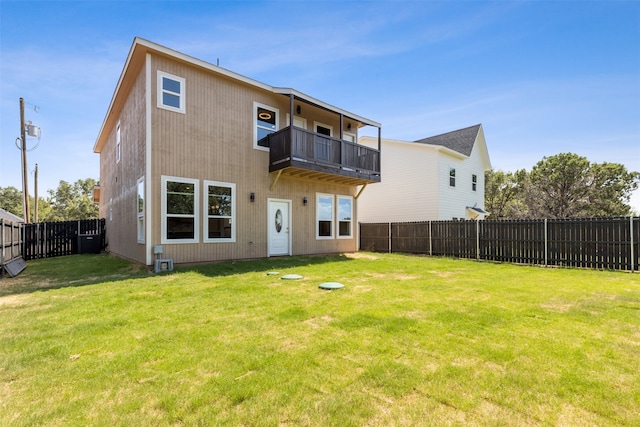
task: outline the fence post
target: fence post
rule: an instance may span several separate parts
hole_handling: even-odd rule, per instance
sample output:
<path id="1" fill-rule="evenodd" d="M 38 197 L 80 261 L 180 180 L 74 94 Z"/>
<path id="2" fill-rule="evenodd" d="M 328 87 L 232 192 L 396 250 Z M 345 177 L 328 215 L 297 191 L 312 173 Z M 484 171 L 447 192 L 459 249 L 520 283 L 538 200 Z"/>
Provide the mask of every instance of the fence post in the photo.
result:
<path id="1" fill-rule="evenodd" d="M 480 220 L 476 220 L 476 259 L 479 260 L 480 258 L 480 243 L 479 241 L 480 237 L 480 233 L 479 226 Z"/>
<path id="2" fill-rule="evenodd" d="M 545 268 L 548 264 L 548 220 L 546 217 L 544 220 L 544 262 Z"/>
<path id="3" fill-rule="evenodd" d="M 635 259 L 634 254 L 634 249 L 633 220 L 633 216 L 630 216 L 630 245 L 631 265 L 631 272 L 635 271 L 634 270 Z"/>
<path id="4" fill-rule="evenodd" d="M 429 255 L 432 256 L 432 221 L 429 221 Z"/>
<path id="5" fill-rule="evenodd" d="M 389 250 L 388 248 L 388 253 L 392 253 L 392 224 L 393 223 L 389 222 L 388 231 L 388 244 Z"/>
<path id="6" fill-rule="evenodd" d="M 0 220 L 0 224 L 1 228 L 0 233 L 0 238 L 2 245 L 0 257 L 0 278 L 4 278 L 4 268 L 3 268 L 5 261 L 5 222 L 4 218 Z"/>

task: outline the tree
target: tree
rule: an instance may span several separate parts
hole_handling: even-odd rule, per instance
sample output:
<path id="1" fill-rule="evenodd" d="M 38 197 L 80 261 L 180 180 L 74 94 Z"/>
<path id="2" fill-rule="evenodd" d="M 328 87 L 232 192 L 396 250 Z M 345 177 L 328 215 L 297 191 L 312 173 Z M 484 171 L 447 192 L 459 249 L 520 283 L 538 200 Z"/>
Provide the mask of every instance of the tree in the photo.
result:
<path id="1" fill-rule="evenodd" d="M 625 216 L 633 214 L 629 204 L 631 194 L 638 188 L 640 181 L 640 173 L 627 171 L 623 164 L 611 163 L 592 163 L 586 158 L 573 153 L 561 153 L 553 156 L 545 157 L 535 165 L 528 174 L 524 169 L 513 174 L 509 173 L 491 171 L 487 175 L 485 191 L 485 206 L 495 218 L 557 218 L 611 216 Z"/>
<path id="2" fill-rule="evenodd" d="M 490 170 L 485 175 L 485 208 L 490 214 L 492 219 L 502 219 L 523 217 L 526 216 L 526 207 L 522 201 L 522 184 L 527 174 L 525 170 L 520 170 L 515 173 Z"/>
<path id="3" fill-rule="evenodd" d="M 640 179 L 640 173 L 627 171 L 624 165 L 606 162 L 599 164 L 592 164 L 591 169 L 591 185 L 588 212 L 591 216 L 625 216 L 630 215 L 631 209 L 629 204 L 631 195 L 638 187 Z"/>
<path id="4" fill-rule="evenodd" d="M 9 212 L 22 218 L 24 213 L 23 212 L 23 197 L 22 192 L 14 187 L 10 186 L 5 188 L 0 187 L 0 207 L 8 212 Z"/>
<path id="5" fill-rule="evenodd" d="M 529 178 L 524 191 L 525 202 L 529 209 L 530 216 L 534 218 L 565 218 L 583 216 L 589 203 L 590 183 L 590 162 L 584 157 L 571 153 L 562 153 L 554 156 L 545 157 L 534 166 L 529 174 Z"/>
<path id="6" fill-rule="evenodd" d="M 46 221 L 61 221 L 98 218 L 99 211 L 98 207 L 93 201 L 93 188 L 97 185 L 97 181 L 91 178 L 83 180 L 81 178 L 71 185 L 62 179 L 57 189 L 48 191 L 50 196 L 48 200 L 51 207 L 51 211 Z"/>

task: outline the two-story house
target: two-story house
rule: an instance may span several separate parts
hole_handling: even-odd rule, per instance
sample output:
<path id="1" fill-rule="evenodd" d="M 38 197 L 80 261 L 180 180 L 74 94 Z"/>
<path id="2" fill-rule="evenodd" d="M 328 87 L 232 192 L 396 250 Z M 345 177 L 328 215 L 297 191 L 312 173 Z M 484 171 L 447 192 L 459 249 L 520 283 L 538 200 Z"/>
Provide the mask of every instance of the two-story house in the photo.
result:
<path id="1" fill-rule="evenodd" d="M 385 153 L 382 163 L 384 178 L 381 183 L 367 188 L 358 201 L 358 218 L 360 222 L 401 222 L 462 219 L 483 219 L 489 213 L 484 211 L 484 173 L 492 168 L 482 126 L 477 125 L 415 141 L 406 141 L 383 139 L 382 146 Z M 362 137 L 359 142 L 369 147 L 377 146 L 378 141 L 369 137 Z"/>
<path id="2" fill-rule="evenodd" d="M 106 219 L 108 248 L 111 253 L 149 265 L 153 264 L 157 252 L 176 263 L 186 263 L 303 254 L 356 252 L 356 205 L 359 186 L 380 181 L 380 124 L 289 88 L 274 87 L 137 37 L 131 48 L 95 144 L 94 151 L 100 155 L 100 187 L 94 192 L 100 207 L 100 216 Z M 378 146 L 368 147 L 358 144 L 358 129 L 370 125 L 378 130 Z"/>

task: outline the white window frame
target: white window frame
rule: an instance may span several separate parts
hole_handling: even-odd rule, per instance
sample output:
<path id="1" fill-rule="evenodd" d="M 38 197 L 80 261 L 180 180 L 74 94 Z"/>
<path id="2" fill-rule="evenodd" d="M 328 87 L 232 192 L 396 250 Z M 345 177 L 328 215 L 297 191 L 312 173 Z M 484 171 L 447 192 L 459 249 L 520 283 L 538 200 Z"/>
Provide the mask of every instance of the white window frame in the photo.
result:
<path id="1" fill-rule="evenodd" d="M 472 191 L 476 192 L 477 190 L 477 176 L 476 174 L 472 174 Z"/>
<path id="2" fill-rule="evenodd" d="M 199 187 L 199 180 L 181 177 L 166 176 L 162 175 L 161 178 L 161 202 L 162 206 L 161 213 L 161 244 L 199 243 L 199 224 L 200 220 L 199 216 L 200 212 L 199 207 L 199 200 L 200 196 Z M 193 215 L 179 214 L 173 214 L 169 216 L 176 217 L 193 218 L 194 222 L 194 237 L 191 239 L 167 239 L 167 220 L 168 216 L 166 203 L 167 203 L 167 182 L 177 182 L 187 184 L 192 184 L 194 187 L 194 198 Z"/>
<path id="3" fill-rule="evenodd" d="M 306 130 L 307 128 L 307 119 L 303 117 L 295 115 L 294 116 L 294 122 L 297 120 L 301 121 L 303 123 L 303 127 L 302 128 Z M 288 112 L 286 115 L 286 120 L 287 126 L 291 126 L 290 115 Z"/>
<path id="4" fill-rule="evenodd" d="M 356 134 L 355 134 L 351 132 L 343 132 L 343 137 L 342 139 L 349 142 L 356 143 L 357 141 L 357 139 Z"/>
<path id="5" fill-rule="evenodd" d="M 325 240 L 334 239 L 335 233 L 335 211 L 336 207 L 335 202 L 335 196 L 332 194 L 320 193 L 316 193 L 316 240 Z M 320 236 L 320 227 L 319 222 L 329 220 L 326 218 L 320 218 L 320 198 L 327 198 L 331 198 L 331 220 L 330 218 L 331 225 L 330 230 L 331 234 L 328 236 Z"/>
<path id="6" fill-rule="evenodd" d="M 456 186 L 456 168 L 450 166 L 449 168 L 449 172 L 448 176 L 449 180 L 449 187 L 451 187 L 455 188 Z M 453 171 L 453 175 L 452 173 Z"/>
<path id="7" fill-rule="evenodd" d="M 329 129 L 330 133 L 329 137 L 333 137 L 334 135 L 333 126 L 325 124 L 325 123 L 314 121 L 314 132 L 316 133 L 320 133 L 317 131 L 317 127 L 320 126 Z M 320 134 L 323 135 L 325 134 Z"/>
<path id="8" fill-rule="evenodd" d="M 121 126 L 120 122 L 118 122 L 116 128 L 116 163 L 119 163 L 121 159 Z"/>
<path id="9" fill-rule="evenodd" d="M 136 203 L 137 221 L 136 219 L 137 227 L 137 243 L 145 243 L 145 208 L 146 204 L 145 189 L 145 180 L 143 176 L 137 180 L 136 193 Z M 140 199 L 142 199 L 142 204 L 141 206 Z"/>
<path id="10" fill-rule="evenodd" d="M 236 185 L 233 183 L 213 181 L 204 180 L 203 183 L 203 236 L 203 242 L 210 243 L 223 243 L 227 242 L 231 243 L 236 241 Z M 225 216 L 209 215 L 208 209 L 209 205 L 209 188 L 210 186 L 227 187 L 231 189 L 231 216 Z M 209 230 L 209 218 L 226 218 L 230 219 L 231 229 L 231 238 L 208 238 Z"/>
<path id="11" fill-rule="evenodd" d="M 157 73 L 157 107 L 163 109 L 184 114 L 186 114 L 186 79 L 158 70 Z M 163 88 L 163 78 L 165 78 L 176 81 L 180 84 L 180 91 L 179 93 L 167 90 Z M 163 95 L 165 92 L 179 98 L 180 107 L 177 108 L 173 106 L 164 104 L 163 101 Z"/>
<path id="12" fill-rule="evenodd" d="M 258 146 L 258 127 L 257 112 L 258 108 L 261 108 L 269 110 L 275 113 L 275 130 L 272 132 L 277 132 L 279 129 L 279 109 L 268 105 L 259 103 L 254 101 L 253 104 L 252 114 L 253 134 L 253 148 L 264 151 L 269 151 L 269 147 Z M 266 129 L 265 127 L 259 127 L 262 129 Z"/>
<path id="13" fill-rule="evenodd" d="M 337 239 L 353 239 L 354 235 L 353 229 L 354 219 L 354 198 L 351 196 L 338 195 L 336 203 L 336 235 Z M 342 220 L 340 217 L 340 200 L 350 200 L 350 209 L 351 211 L 349 220 Z M 340 235 L 340 222 L 349 222 L 349 235 Z"/>

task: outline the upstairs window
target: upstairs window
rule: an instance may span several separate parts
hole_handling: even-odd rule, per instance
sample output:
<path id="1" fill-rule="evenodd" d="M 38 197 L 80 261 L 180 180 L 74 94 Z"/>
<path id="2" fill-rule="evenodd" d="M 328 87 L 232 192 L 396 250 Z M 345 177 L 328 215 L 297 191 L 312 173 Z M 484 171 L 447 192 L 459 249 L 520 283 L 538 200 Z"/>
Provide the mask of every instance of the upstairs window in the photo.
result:
<path id="1" fill-rule="evenodd" d="M 158 107 L 172 111 L 183 113 L 186 113 L 185 102 L 185 79 L 158 70 Z"/>
<path id="2" fill-rule="evenodd" d="M 120 123 L 118 123 L 116 129 L 116 162 L 118 163 L 121 159 L 121 128 Z"/>
<path id="3" fill-rule="evenodd" d="M 278 124 L 279 122 L 278 117 L 279 113 L 278 109 L 254 102 L 254 148 L 267 149 L 269 148 L 268 140 L 264 139 L 268 135 L 278 130 Z"/>
<path id="4" fill-rule="evenodd" d="M 451 187 L 455 187 L 456 183 L 455 184 L 455 179 L 456 173 L 455 168 L 451 167 L 450 166 L 449 173 L 449 184 Z"/>
<path id="5" fill-rule="evenodd" d="M 477 191 L 477 175 L 473 174 L 472 177 L 472 191 Z"/>

